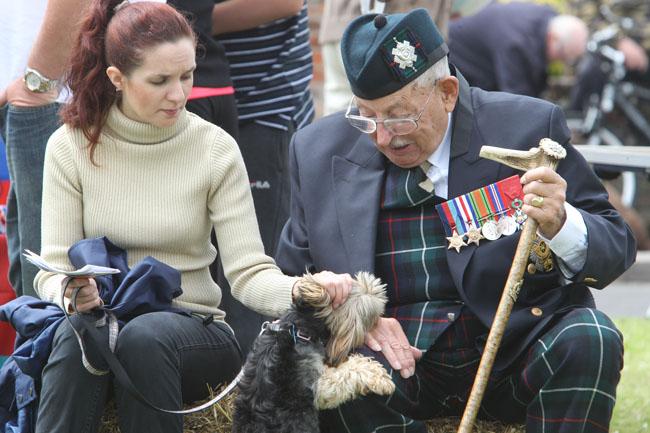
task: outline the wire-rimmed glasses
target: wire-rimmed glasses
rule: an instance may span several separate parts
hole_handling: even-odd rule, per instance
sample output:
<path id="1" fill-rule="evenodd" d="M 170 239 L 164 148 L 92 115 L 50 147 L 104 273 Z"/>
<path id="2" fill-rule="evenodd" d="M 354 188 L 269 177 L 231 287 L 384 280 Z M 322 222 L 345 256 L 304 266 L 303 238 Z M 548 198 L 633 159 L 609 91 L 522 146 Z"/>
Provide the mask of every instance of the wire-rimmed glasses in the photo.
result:
<path id="1" fill-rule="evenodd" d="M 436 86 L 434 86 L 423 105 L 423 107 L 416 117 L 396 118 L 379 119 L 375 118 L 371 118 L 351 113 L 355 110 L 358 113 L 358 108 L 353 103 L 356 97 L 352 97 L 345 115 L 349 122 L 352 126 L 367 134 L 373 134 L 377 129 L 377 124 L 382 123 L 385 129 L 393 135 L 405 135 L 415 131 L 418 127 L 418 122 L 424 112 Z"/>

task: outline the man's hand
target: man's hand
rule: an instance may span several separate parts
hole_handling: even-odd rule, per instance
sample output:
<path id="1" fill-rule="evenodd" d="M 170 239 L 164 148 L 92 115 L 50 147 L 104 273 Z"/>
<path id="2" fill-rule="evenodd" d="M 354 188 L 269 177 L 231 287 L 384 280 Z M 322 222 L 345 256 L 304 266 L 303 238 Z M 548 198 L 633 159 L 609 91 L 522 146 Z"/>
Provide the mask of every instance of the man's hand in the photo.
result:
<path id="1" fill-rule="evenodd" d="M 541 234 L 548 239 L 552 239 L 560 230 L 563 226 L 566 220 L 566 212 L 564 207 L 567 186 L 566 182 L 559 174 L 547 167 L 538 167 L 528 171 L 520 178 L 523 185 L 524 199 L 523 211 L 530 217 L 537 221 L 539 225 L 538 229 Z"/>
<path id="2" fill-rule="evenodd" d="M 78 289 L 79 291 L 76 297 L 76 311 L 81 313 L 86 312 L 104 304 L 100 297 L 95 279 L 88 277 L 77 277 L 71 279 L 69 283 L 65 287 L 66 280 L 62 283 L 65 288 L 64 296 L 71 302 L 74 291 Z"/>
<path id="3" fill-rule="evenodd" d="M 625 65 L 628 70 L 638 71 L 644 73 L 648 68 L 648 64 L 649 60 L 646 52 L 642 46 L 632 39 L 628 37 L 624 37 L 618 42 L 617 47 L 625 56 Z"/>
<path id="4" fill-rule="evenodd" d="M 42 93 L 32 92 L 27 89 L 22 78 L 18 78 L 10 83 L 4 90 L 0 91 L 0 107 L 9 104 L 19 107 L 34 107 L 46 105 L 56 101 L 58 94 L 58 90 L 54 89 L 48 92 Z"/>
<path id="5" fill-rule="evenodd" d="M 375 351 L 381 351 L 393 369 L 399 370 L 402 377 L 406 379 L 412 376 L 415 371 L 415 363 L 422 357 L 422 352 L 418 349 L 410 345 L 406 336 L 398 321 L 392 318 L 380 318 L 375 328 L 366 334 L 365 343 L 371 349 Z"/>

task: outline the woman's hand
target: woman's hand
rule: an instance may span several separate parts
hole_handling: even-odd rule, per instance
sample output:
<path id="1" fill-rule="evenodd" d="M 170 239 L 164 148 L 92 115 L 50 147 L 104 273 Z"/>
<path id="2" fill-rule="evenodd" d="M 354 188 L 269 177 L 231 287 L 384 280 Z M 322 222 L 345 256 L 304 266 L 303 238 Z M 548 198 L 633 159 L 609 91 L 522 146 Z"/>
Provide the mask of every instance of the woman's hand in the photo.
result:
<path id="1" fill-rule="evenodd" d="M 328 271 L 323 271 L 312 275 L 313 279 L 328 292 L 329 295 L 332 302 L 332 307 L 335 309 L 346 301 L 354 283 L 354 279 L 348 274 L 338 274 Z M 292 292 L 292 298 L 296 299 L 300 296 L 298 290 L 298 283 L 295 283 Z"/>
<path id="2" fill-rule="evenodd" d="M 406 336 L 401 326 L 397 320 L 392 318 L 380 318 L 375 328 L 366 334 L 365 342 L 368 347 L 375 351 L 381 351 L 393 369 L 399 370 L 402 377 L 406 379 L 412 376 L 415 371 L 415 364 L 422 356 L 422 352 L 418 349 L 410 345 Z"/>
<path id="3" fill-rule="evenodd" d="M 70 301 L 70 305 L 72 308 L 72 298 L 75 291 L 78 290 L 78 293 L 76 297 L 76 312 L 84 313 L 103 305 L 103 302 L 99 296 L 97 284 L 94 278 L 86 277 L 78 277 L 70 279 L 66 287 L 66 280 L 62 283 L 65 290 L 64 296 Z"/>

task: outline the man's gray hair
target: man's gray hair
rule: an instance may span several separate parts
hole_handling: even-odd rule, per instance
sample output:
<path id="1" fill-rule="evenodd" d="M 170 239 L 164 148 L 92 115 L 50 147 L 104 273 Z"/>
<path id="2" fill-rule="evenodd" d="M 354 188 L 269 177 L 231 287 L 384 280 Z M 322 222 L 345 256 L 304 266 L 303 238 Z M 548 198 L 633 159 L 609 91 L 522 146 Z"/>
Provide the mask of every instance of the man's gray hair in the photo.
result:
<path id="1" fill-rule="evenodd" d="M 414 80 L 413 85 L 415 87 L 432 88 L 436 82 L 441 79 L 445 78 L 451 75 L 450 69 L 447 55 L 434 64 L 428 69 L 424 73 Z"/>

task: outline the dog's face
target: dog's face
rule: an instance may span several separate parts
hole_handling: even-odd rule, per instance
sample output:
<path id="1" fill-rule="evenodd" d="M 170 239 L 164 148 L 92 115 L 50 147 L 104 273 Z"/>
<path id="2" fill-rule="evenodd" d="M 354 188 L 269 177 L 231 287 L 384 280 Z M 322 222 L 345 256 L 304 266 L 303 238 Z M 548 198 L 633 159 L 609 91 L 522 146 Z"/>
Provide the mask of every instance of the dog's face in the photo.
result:
<path id="1" fill-rule="evenodd" d="M 298 288 L 300 297 L 299 302 L 312 306 L 315 310 L 314 317 L 324 319 L 331 335 L 326 347 L 326 363 L 331 366 L 336 366 L 346 359 L 350 352 L 364 343 L 365 334 L 373 328 L 383 313 L 387 298 L 384 284 L 377 278 L 366 272 L 360 272 L 355 276 L 356 282 L 346 302 L 335 309 L 332 308 L 330 297 L 326 290 L 315 281 L 311 274 L 306 274 L 302 279 Z"/>

